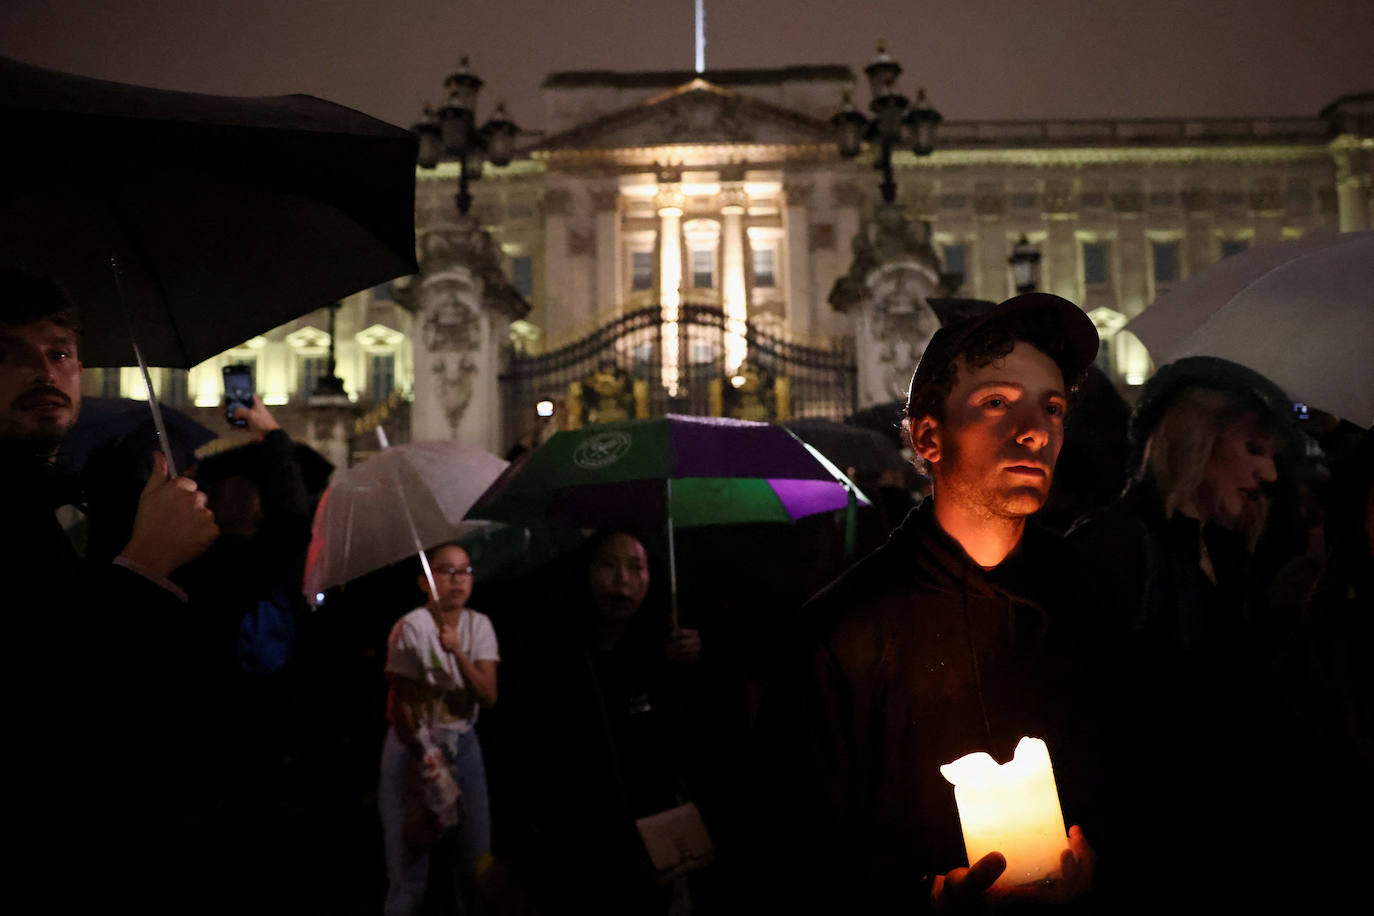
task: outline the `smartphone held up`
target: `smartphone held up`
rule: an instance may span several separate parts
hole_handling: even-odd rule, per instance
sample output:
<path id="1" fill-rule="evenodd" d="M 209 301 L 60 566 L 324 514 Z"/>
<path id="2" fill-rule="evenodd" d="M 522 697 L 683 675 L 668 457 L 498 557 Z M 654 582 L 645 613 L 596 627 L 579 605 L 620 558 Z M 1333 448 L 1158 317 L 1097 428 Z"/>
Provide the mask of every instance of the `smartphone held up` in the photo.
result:
<path id="1" fill-rule="evenodd" d="M 244 364 L 225 365 L 222 370 L 225 394 L 226 416 L 229 422 L 236 426 L 246 426 L 246 421 L 236 415 L 239 407 L 251 410 L 255 392 L 251 366 Z"/>

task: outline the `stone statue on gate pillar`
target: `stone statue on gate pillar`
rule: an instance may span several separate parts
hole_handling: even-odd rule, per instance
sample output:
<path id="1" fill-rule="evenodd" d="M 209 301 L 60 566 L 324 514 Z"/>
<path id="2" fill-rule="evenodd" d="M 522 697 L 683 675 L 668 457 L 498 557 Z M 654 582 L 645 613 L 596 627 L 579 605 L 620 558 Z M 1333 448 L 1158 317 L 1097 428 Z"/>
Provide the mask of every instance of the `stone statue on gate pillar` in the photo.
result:
<path id="1" fill-rule="evenodd" d="M 455 222 L 423 232 L 418 239 L 420 272 L 397 297 L 415 313 L 414 353 L 415 395 L 411 413 L 411 439 L 415 441 L 458 439 L 502 454 L 505 447 L 498 377 L 511 322 L 528 314 L 530 306 L 504 275 L 500 247 L 472 216 L 463 214 Z"/>
<path id="2" fill-rule="evenodd" d="M 902 204 L 882 203 L 872 217 L 864 221 L 852 243 L 853 261 L 848 272 L 835 282 L 828 299 L 833 308 L 852 316 L 858 369 L 858 402 L 861 407 L 904 399 L 914 367 L 941 321 L 927 300 L 949 294 L 948 283 L 942 275 L 939 259 L 930 243 L 929 223 L 909 224 Z"/>

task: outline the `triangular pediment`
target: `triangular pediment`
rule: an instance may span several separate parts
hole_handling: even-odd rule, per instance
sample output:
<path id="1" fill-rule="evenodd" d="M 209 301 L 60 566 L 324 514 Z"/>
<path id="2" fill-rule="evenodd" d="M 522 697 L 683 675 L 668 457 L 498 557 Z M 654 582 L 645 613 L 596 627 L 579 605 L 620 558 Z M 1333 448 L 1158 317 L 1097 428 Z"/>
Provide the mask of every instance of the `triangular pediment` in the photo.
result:
<path id="1" fill-rule="evenodd" d="M 533 149 L 553 153 L 563 150 L 619 149 L 685 144 L 811 145 L 835 142 L 830 124 L 805 114 L 737 93 L 698 77 L 646 101 L 607 114 L 544 139 Z"/>

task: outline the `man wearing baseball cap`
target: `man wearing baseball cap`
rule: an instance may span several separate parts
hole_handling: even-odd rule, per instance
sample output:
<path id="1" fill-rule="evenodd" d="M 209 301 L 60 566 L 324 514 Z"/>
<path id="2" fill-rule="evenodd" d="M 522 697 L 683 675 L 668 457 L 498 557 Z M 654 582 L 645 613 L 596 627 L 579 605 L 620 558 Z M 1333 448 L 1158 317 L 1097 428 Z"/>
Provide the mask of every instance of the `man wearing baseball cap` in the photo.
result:
<path id="1" fill-rule="evenodd" d="M 1023 735 L 1045 739 L 1062 788 L 1070 784 L 1067 752 L 1051 697 L 1062 679 L 1047 647 L 1061 578 L 1059 543 L 1026 524 L 1048 498 L 1071 390 L 1099 350 L 1095 327 L 1077 306 L 1054 295 L 1035 293 L 1012 298 L 975 317 L 952 322 L 934 334 L 914 374 L 903 424 L 908 443 L 933 480 L 933 494 L 910 514 L 883 546 L 854 566 L 806 605 L 803 639 L 759 723 L 774 804 L 766 816 L 778 825 L 774 853 L 808 876 L 804 887 L 772 887 L 784 896 L 797 892 L 806 911 L 885 913 L 929 908 L 944 911 L 980 907 L 1006 863 L 997 853 L 968 866 L 952 787 L 939 772 L 942 765 L 981 750 L 1006 763 Z M 1064 903 L 1084 893 L 1091 880 L 1093 854 L 1075 826 L 1058 881 L 1015 893 Z"/>

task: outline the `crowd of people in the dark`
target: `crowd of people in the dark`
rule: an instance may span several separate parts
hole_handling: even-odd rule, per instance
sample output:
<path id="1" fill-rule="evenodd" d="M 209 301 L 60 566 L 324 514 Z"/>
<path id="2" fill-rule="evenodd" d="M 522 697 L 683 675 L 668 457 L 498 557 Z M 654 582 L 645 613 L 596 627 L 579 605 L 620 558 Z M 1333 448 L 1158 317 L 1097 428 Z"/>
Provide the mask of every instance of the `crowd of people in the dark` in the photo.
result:
<path id="1" fill-rule="evenodd" d="M 73 465 L 63 444 L 80 411 L 81 326 L 59 286 L 41 276 L 7 272 L 0 324 L 0 450 L 5 598 L 11 630 L 18 874 L 48 900 L 127 899 L 138 909 L 494 914 L 976 911 L 991 907 L 1117 912 L 1190 905 L 1244 909 L 1284 900 L 1318 912 L 1353 888 L 1366 856 L 1374 761 L 1369 654 L 1374 593 L 1374 438 L 1369 431 L 1303 410 L 1264 376 L 1225 360 L 1196 356 L 1160 368 L 1131 407 L 1093 367 L 1098 335 L 1078 307 L 1047 294 L 1024 295 L 939 330 L 922 356 L 898 427 L 920 470 L 860 511 L 857 552 L 847 556 L 843 511 L 793 523 L 662 531 L 606 526 L 531 571 L 478 541 L 431 544 L 421 557 L 331 590 L 312 611 L 300 590 L 322 480 L 259 399 L 236 415 L 252 443 L 199 460 L 185 449 L 171 478 L 152 424 L 135 424 Z M 1058 879 L 1026 886 L 999 880 L 1008 863 L 998 852 L 967 862 L 953 792 L 939 766 L 979 749 L 1004 762 L 1023 734 L 1047 740 L 1068 830 Z"/>

